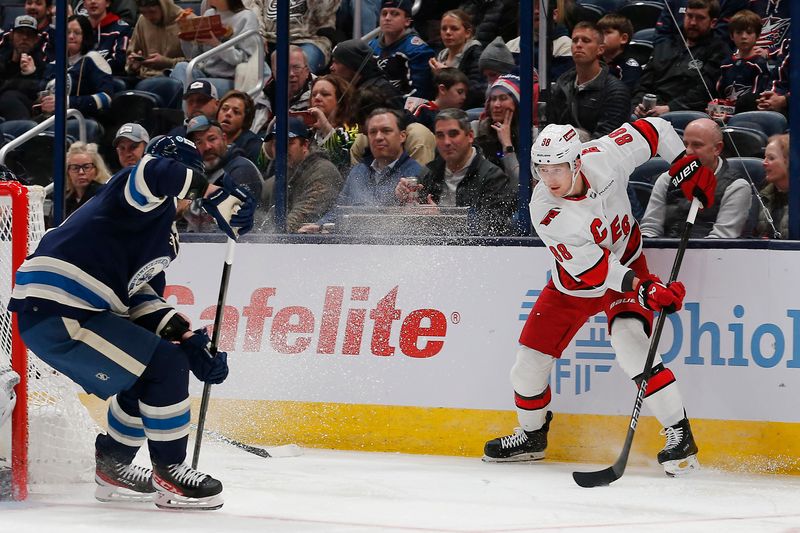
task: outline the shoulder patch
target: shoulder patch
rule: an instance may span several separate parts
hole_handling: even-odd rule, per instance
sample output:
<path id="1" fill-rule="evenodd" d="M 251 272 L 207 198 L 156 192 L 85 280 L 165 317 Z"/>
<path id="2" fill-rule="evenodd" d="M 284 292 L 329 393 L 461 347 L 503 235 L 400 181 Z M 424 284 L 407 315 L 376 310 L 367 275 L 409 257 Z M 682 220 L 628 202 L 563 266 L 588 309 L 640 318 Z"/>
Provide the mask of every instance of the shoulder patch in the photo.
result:
<path id="1" fill-rule="evenodd" d="M 599 147 L 595 146 L 591 146 L 586 148 L 585 148 L 581 151 L 581 155 L 584 155 L 590 153 L 594 153 L 599 152 L 601 151 Z"/>
<path id="2" fill-rule="evenodd" d="M 626 60 L 625 64 L 628 66 L 634 67 L 638 67 L 642 66 L 640 64 L 635 58 L 631 57 Z"/>
<path id="3" fill-rule="evenodd" d="M 560 214 L 561 210 L 560 208 L 552 208 L 542 219 L 539 224 L 543 226 L 546 226 L 550 224 L 554 218 Z"/>
<path id="4" fill-rule="evenodd" d="M 410 41 L 411 44 L 417 46 L 423 45 L 426 43 L 418 36 L 413 36 Z"/>

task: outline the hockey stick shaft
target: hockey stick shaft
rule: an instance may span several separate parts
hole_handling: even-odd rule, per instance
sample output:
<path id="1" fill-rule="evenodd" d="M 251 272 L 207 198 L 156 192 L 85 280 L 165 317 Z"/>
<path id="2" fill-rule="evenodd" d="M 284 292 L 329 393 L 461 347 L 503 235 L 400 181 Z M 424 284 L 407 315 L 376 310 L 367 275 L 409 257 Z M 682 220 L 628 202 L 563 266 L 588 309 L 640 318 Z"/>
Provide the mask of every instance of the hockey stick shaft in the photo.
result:
<path id="1" fill-rule="evenodd" d="M 223 267 L 212 335 L 210 350 L 212 354 L 216 353 L 219 341 L 230 274 L 233 262 L 236 242 L 234 239 L 228 238 L 226 256 Z M 197 469 L 205 422 L 210 396 L 210 383 L 205 383 L 203 389 L 198 417 L 197 430 L 193 452 L 192 465 L 192 469 Z"/>
<path id="2" fill-rule="evenodd" d="M 573 478 L 578 485 L 585 487 L 605 486 L 618 479 L 622 476 L 625 470 L 632 445 L 648 384 L 652 371 L 652 367 L 666 319 L 667 313 L 661 312 L 658 317 L 649 348 L 634 406 L 630 419 L 626 436 L 621 453 L 615 463 L 610 467 L 600 471 L 590 472 L 573 472 Z M 673 264 L 668 283 L 676 281 L 678 276 L 690 235 L 696 216 L 701 204 L 698 199 L 694 197 L 683 230 L 680 243 Z"/>

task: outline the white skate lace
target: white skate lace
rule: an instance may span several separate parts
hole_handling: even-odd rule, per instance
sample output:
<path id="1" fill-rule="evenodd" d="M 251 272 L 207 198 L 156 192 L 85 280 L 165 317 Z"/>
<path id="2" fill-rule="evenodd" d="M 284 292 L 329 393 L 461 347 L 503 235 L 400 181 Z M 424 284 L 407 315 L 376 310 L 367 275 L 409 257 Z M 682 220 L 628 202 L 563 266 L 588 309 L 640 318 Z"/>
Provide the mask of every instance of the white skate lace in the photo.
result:
<path id="1" fill-rule="evenodd" d="M 198 486 L 207 475 L 194 469 L 183 463 L 171 465 L 169 467 L 169 471 L 177 481 L 187 485 Z"/>
<path id="2" fill-rule="evenodd" d="M 514 434 L 503 437 L 500 438 L 502 448 L 506 449 L 519 446 L 527 442 L 528 438 L 526 432 L 520 427 L 514 428 Z"/>
<path id="3" fill-rule="evenodd" d="M 678 446 L 681 442 L 683 438 L 683 428 L 669 427 L 661 430 L 659 435 L 666 435 L 667 441 L 663 449 L 664 450 L 670 450 Z"/>
<path id="4" fill-rule="evenodd" d="M 117 469 L 120 476 L 136 482 L 146 482 L 150 480 L 151 474 L 151 470 L 145 467 L 130 464 L 132 465 L 118 465 Z"/>

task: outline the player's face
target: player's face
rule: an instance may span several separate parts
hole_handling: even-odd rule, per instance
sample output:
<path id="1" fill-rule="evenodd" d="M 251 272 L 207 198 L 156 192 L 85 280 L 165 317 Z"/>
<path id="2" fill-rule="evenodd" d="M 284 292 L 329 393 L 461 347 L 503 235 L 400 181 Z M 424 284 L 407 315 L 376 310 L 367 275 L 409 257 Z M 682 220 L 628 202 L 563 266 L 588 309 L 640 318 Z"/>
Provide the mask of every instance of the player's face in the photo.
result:
<path id="1" fill-rule="evenodd" d="M 562 163 L 558 164 L 550 164 L 536 165 L 536 170 L 540 179 L 552 194 L 557 197 L 563 197 L 569 193 L 572 186 L 572 173 L 568 163 Z"/>
<path id="2" fill-rule="evenodd" d="M 765 174 L 765 178 L 768 183 L 775 184 L 780 190 L 784 191 L 788 190 L 788 163 L 784 157 L 778 142 L 772 141 L 767 146 L 765 150 L 765 155 L 763 163 Z"/>
<path id="3" fill-rule="evenodd" d="M 81 27 L 77 21 L 73 20 L 68 23 L 67 30 L 67 52 L 70 56 L 78 53 L 81 47 L 83 38 Z"/>
<path id="4" fill-rule="evenodd" d="M 411 20 L 406 15 L 405 11 L 395 8 L 383 8 L 380 13 L 380 28 L 383 33 L 391 37 L 399 36 L 410 24 Z"/>
<path id="5" fill-rule="evenodd" d="M 707 8 L 686 8 L 684 20 L 684 31 L 687 39 L 696 40 L 709 32 L 717 19 L 712 19 Z"/>
<path id="6" fill-rule="evenodd" d="M 47 14 L 47 9 L 46 4 L 44 0 L 26 0 L 25 5 L 25 10 L 26 14 L 35 18 L 39 22 L 45 19 Z"/>
<path id="7" fill-rule="evenodd" d="M 191 140 L 194 142 L 204 161 L 206 168 L 210 170 L 217 168 L 221 160 L 228 150 L 226 136 L 223 131 L 219 128 L 213 126 L 204 131 L 193 133 Z"/>
<path id="8" fill-rule="evenodd" d="M 446 16 L 441 19 L 440 34 L 442 42 L 447 48 L 460 49 L 472 35 L 471 31 L 467 30 L 463 23 L 459 18 L 452 16 Z"/>
<path id="9" fill-rule="evenodd" d="M 588 28 L 579 28 L 573 31 L 571 49 L 573 59 L 577 65 L 594 63 L 602 54 L 604 49 L 599 32 Z"/>
<path id="10" fill-rule="evenodd" d="M 185 100 L 186 115 L 188 118 L 192 118 L 196 116 L 203 115 L 209 118 L 215 118 L 218 104 L 218 100 L 209 97 L 203 94 L 196 94 L 190 94 Z"/>
<path id="11" fill-rule="evenodd" d="M 67 174 L 73 189 L 80 191 L 84 190 L 88 187 L 89 183 L 95 179 L 97 175 L 97 170 L 91 156 L 87 154 L 79 153 L 81 154 L 74 154 L 67 160 Z"/>
<path id="12" fill-rule="evenodd" d="M 741 51 L 743 50 L 747 51 L 751 50 L 755 45 L 757 37 L 756 33 L 747 29 L 742 30 L 737 30 L 733 32 L 732 39 L 737 49 Z"/>
<path id="13" fill-rule="evenodd" d="M 454 108 L 462 108 L 466 99 L 467 91 L 467 86 L 463 83 L 456 83 L 448 89 L 444 89 L 444 85 L 440 86 L 444 90 L 440 90 L 438 98 L 441 109 Z"/>
<path id="14" fill-rule="evenodd" d="M 298 93 L 308 78 L 309 74 L 308 66 L 304 55 L 302 51 L 296 50 L 290 54 L 289 63 L 289 84 L 289 94 L 294 95 Z"/>
<path id="15" fill-rule="evenodd" d="M 470 152 L 474 138 L 472 130 L 464 131 L 457 120 L 453 119 L 437 120 L 435 124 L 435 133 L 437 149 L 445 162 L 454 165 L 459 164 L 465 160 Z"/>
<path id="16" fill-rule="evenodd" d="M 376 159 L 390 162 L 399 158 L 403 151 L 403 144 L 406 138 L 406 132 L 400 130 L 395 115 L 388 113 L 373 116 L 367 123 L 367 132 L 371 153 Z"/>
<path id="17" fill-rule="evenodd" d="M 491 119 L 495 122 L 503 122 L 509 112 L 513 114 L 516 110 L 516 104 L 513 98 L 508 94 L 502 91 L 496 90 L 491 95 L 489 101 L 489 108 Z"/>
<path id="18" fill-rule="evenodd" d="M 235 139 L 241 131 L 244 120 L 245 104 L 240 98 L 229 98 L 221 105 L 217 115 L 217 119 L 229 139 Z"/>
<path id="19" fill-rule="evenodd" d="M 126 167 L 135 165 L 143 156 L 146 143 L 142 142 L 136 142 L 127 138 L 121 138 L 117 145 L 116 150 L 121 167 Z"/>
<path id="20" fill-rule="evenodd" d="M 314 83 L 311 93 L 311 106 L 315 107 L 321 110 L 327 117 L 331 117 L 337 106 L 337 98 L 335 85 L 326 80 L 322 80 Z"/>

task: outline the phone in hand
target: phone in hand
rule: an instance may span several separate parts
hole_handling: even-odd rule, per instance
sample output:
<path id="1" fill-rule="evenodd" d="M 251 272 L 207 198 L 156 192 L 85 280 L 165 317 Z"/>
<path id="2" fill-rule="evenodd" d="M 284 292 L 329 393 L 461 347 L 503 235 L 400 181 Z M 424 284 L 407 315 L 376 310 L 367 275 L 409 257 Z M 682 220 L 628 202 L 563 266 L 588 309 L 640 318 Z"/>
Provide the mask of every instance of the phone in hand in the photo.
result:
<path id="1" fill-rule="evenodd" d="M 131 54 L 130 56 L 133 60 L 141 62 L 142 61 L 146 60 L 147 58 L 144 56 L 136 54 Z"/>
<path id="2" fill-rule="evenodd" d="M 295 117 L 300 118 L 307 127 L 311 127 L 316 121 L 314 115 L 309 111 L 289 111 L 288 114 L 289 117 Z"/>

